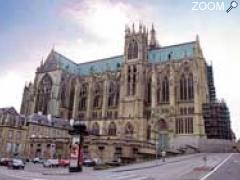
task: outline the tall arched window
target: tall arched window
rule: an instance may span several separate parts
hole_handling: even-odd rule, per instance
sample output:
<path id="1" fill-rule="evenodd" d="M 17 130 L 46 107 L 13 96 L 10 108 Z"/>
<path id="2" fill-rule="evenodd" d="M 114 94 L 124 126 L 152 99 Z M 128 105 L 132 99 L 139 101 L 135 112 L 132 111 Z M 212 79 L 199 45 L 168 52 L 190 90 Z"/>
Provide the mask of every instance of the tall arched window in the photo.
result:
<path id="1" fill-rule="evenodd" d="M 151 138 L 151 127 L 152 126 L 148 125 L 147 130 L 147 140 L 150 140 Z"/>
<path id="2" fill-rule="evenodd" d="M 187 100 L 187 80 L 184 74 L 183 74 L 180 79 L 180 100 Z"/>
<path id="3" fill-rule="evenodd" d="M 133 45 L 132 43 L 129 43 L 128 50 L 128 59 L 132 59 L 132 55 Z"/>
<path id="4" fill-rule="evenodd" d="M 41 111 L 43 114 L 47 114 L 48 112 L 48 104 L 51 98 L 52 83 L 52 79 L 51 78 L 47 73 L 42 79 L 39 85 L 38 90 L 36 105 L 35 112 Z"/>
<path id="5" fill-rule="evenodd" d="M 102 107 L 103 91 L 103 83 L 101 82 L 97 82 L 99 83 L 96 83 L 94 90 L 94 95 L 93 104 L 93 108 L 100 108 Z"/>
<path id="6" fill-rule="evenodd" d="M 98 123 L 96 121 L 92 126 L 92 134 L 95 135 L 99 135 L 100 132 L 100 128 Z"/>
<path id="7" fill-rule="evenodd" d="M 113 107 L 115 104 L 115 96 L 116 98 L 115 86 L 113 82 L 110 82 L 108 93 L 108 107 Z"/>
<path id="8" fill-rule="evenodd" d="M 81 86 L 79 96 L 79 110 L 86 110 L 87 103 L 88 89 L 88 85 L 89 84 L 85 83 Z"/>
<path id="9" fill-rule="evenodd" d="M 134 133 L 134 129 L 133 125 L 129 122 L 128 122 L 125 127 L 125 134 L 128 135 L 133 135 Z"/>
<path id="10" fill-rule="evenodd" d="M 134 59 L 138 58 L 138 44 L 136 40 L 132 40 L 129 44 L 128 49 L 128 59 Z"/>
<path id="11" fill-rule="evenodd" d="M 108 135 L 113 136 L 117 135 L 116 134 L 117 128 L 115 123 L 113 122 L 111 122 L 108 129 Z"/>
<path id="12" fill-rule="evenodd" d="M 149 78 L 147 84 L 147 104 L 151 104 L 151 100 L 152 96 L 151 98 L 152 95 L 152 91 L 151 93 L 152 89 L 152 83 L 151 78 Z"/>
<path id="13" fill-rule="evenodd" d="M 138 58 L 138 45 L 136 41 L 134 41 L 133 45 L 134 43 L 133 50 L 133 58 L 132 56 L 133 59 Z"/>
<path id="14" fill-rule="evenodd" d="M 187 100 L 190 101 L 194 99 L 194 90 L 193 77 L 192 73 L 188 73 L 190 74 L 183 74 L 180 79 L 180 100 L 185 100 L 183 101 Z"/>
<path id="15" fill-rule="evenodd" d="M 70 91 L 70 96 L 69 105 L 69 109 L 72 110 L 73 108 L 74 103 L 75 91 L 75 85 L 74 81 L 71 82 Z"/>
<path id="16" fill-rule="evenodd" d="M 61 88 L 61 107 L 65 108 L 66 106 L 66 86 L 64 82 Z"/>
<path id="17" fill-rule="evenodd" d="M 194 89 L 193 80 L 193 76 L 191 72 L 188 77 L 188 96 L 189 100 L 193 100 L 194 98 Z"/>
<path id="18" fill-rule="evenodd" d="M 162 81 L 162 91 L 161 95 L 162 93 L 161 98 L 161 102 L 164 103 L 169 103 L 169 82 L 167 77 L 164 77 Z"/>

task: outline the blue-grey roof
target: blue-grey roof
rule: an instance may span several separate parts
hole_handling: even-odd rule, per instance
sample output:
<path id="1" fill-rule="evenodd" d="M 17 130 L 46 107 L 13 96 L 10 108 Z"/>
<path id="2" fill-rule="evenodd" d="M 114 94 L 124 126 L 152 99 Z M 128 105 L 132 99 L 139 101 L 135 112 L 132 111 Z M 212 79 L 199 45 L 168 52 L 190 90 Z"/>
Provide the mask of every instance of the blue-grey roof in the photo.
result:
<path id="1" fill-rule="evenodd" d="M 109 58 L 93 61 L 85 63 L 78 64 L 79 70 L 80 75 L 88 75 L 90 73 L 100 73 L 108 71 L 115 71 L 119 70 L 123 62 L 123 56 L 121 55 L 122 56 L 117 56 Z"/>
<path id="2" fill-rule="evenodd" d="M 188 42 L 190 43 L 186 43 L 177 45 L 161 47 L 157 49 L 153 49 L 148 51 L 148 58 L 150 63 L 154 63 L 165 62 L 169 60 L 176 60 L 186 58 L 186 57 L 189 58 L 193 57 L 194 51 L 195 42 Z"/>
<path id="3" fill-rule="evenodd" d="M 70 73 L 82 75 L 88 75 L 92 73 L 102 73 L 108 71 L 116 71 L 120 68 L 124 61 L 124 57 L 123 55 L 102 59 L 97 60 L 84 63 L 77 64 L 70 60 L 60 54 L 56 53 L 55 55 L 60 67 Z M 169 46 L 165 46 L 158 48 L 149 50 L 148 53 L 148 59 L 149 63 L 156 63 L 165 62 L 171 60 L 179 60 L 185 58 L 189 58 L 193 57 L 194 53 L 194 49 L 196 42 L 195 41 L 191 42 Z"/>

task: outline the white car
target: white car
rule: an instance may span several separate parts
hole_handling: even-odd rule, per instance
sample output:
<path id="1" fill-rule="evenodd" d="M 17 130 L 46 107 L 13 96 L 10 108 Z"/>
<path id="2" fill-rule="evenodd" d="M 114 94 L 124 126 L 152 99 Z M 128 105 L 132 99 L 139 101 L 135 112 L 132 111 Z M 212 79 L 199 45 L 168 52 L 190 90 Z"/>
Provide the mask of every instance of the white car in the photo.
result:
<path id="1" fill-rule="evenodd" d="M 59 160 L 57 159 L 48 159 L 47 161 L 43 162 L 43 167 L 58 167 L 59 165 Z"/>
<path id="2" fill-rule="evenodd" d="M 38 157 L 34 158 L 32 162 L 35 164 L 36 163 L 43 163 L 43 160 Z"/>

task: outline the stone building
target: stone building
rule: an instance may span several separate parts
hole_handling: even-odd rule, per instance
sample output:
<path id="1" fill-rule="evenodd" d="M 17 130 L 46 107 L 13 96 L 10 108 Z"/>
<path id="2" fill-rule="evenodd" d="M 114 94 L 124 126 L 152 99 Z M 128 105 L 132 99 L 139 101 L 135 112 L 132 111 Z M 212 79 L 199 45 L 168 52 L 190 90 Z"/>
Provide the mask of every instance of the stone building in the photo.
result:
<path id="1" fill-rule="evenodd" d="M 0 108 L 0 139 L 1 143 L 0 148 L 0 156 L 5 157 L 12 157 L 19 156 L 24 157 L 25 155 L 25 145 L 26 139 L 27 129 L 25 125 L 25 119 L 24 117 L 19 115 L 16 110 L 12 107 L 8 108 Z"/>
<path id="2" fill-rule="evenodd" d="M 33 114 L 27 117 L 27 124 L 26 124 L 28 131 L 27 130 L 26 149 L 26 156 L 30 159 L 37 157 L 45 159 L 54 158 L 68 158 L 69 156 L 70 150 L 71 138 L 68 133 L 68 131 L 70 127 L 69 122 L 60 118 L 56 118 L 48 116 L 49 117 L 39 114 Z"/>
<path id="3" fill-rule="evenodd" d="M 41 63 L 36 72 L 34 82 L 25 87 L 24 92 L 21 113 L 28 114 L 41 112 L 46 115 L 50 114 L 53 116 L 76 120 L 85 123 L 92 135 L 87 138 L 84 148 L 84 153 L 89 153 L 94 157 L 99 157 L 107 161 L 119 158 L 130 160 L 144 157 L 155 153 L 155 144 L 157 141 L 160 149 L 173 150 L 175 151 L 181 148 L 188 147 L 199 148 L 199 139 L 206 139 L 206 135 L 202 109 L 202 104 L 210 102 L 208 75 L 208 65 L 203 55 L 198 36 L 197 35 L 196 40 L 179 44 L 168 46 L 162 46 L 158 44 L 154 27 L 148 32 L 145 26 L 140 24 L 138 30 L 135 30 L 134 26 L 130 29 L 127 25 L 125 31 L 125 38 L 124 51 L 123 55 L 116 56 L 78 64 L 60 54 L 54 50 L 52 50 L 45 61 Z"/>

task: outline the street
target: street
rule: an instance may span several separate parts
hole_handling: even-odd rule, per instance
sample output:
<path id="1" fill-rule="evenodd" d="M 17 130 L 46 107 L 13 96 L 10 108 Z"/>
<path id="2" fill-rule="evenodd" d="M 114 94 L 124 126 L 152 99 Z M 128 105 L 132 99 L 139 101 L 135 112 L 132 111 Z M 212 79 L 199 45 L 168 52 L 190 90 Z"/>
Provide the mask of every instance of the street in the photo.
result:
<path id="1" fill-rule="evenodd" d="M 63 168 L 55 169 L 57 168 L 51 169 L 42 168 L 41 165 L 36 165 L 29 163 L 26 167 L 24 171 L 18 170 L 10 170 L 5 167 L 0 167 L 0 180 L 57 180 L 73 180 L 77 179 L 96 180 L 112 180 L 110 179 L 119 180 L 162 180 L 160 179 L 169 180 L 198 180 L 239 180 L 240 176 L 240 154 L 236 154 L 220 153 L 213 153 L 211 154 L 197 154 L 189 155 L 178 157 L 167 158 L 166 162 L 162 162 L 161 160 L 157 160 L 125 166 L 120 167 L 107 170 L 99 171 L 95 171 L 91 168 L 84 168 L 84 171 L 81 173 L 77 173 L 69 174 L 67 170 Z M 210 170 L 201 170 L 202 167 L 213 168 Z M 204 164 L 203 157 L 207 156 L 207 162 Z"/>

